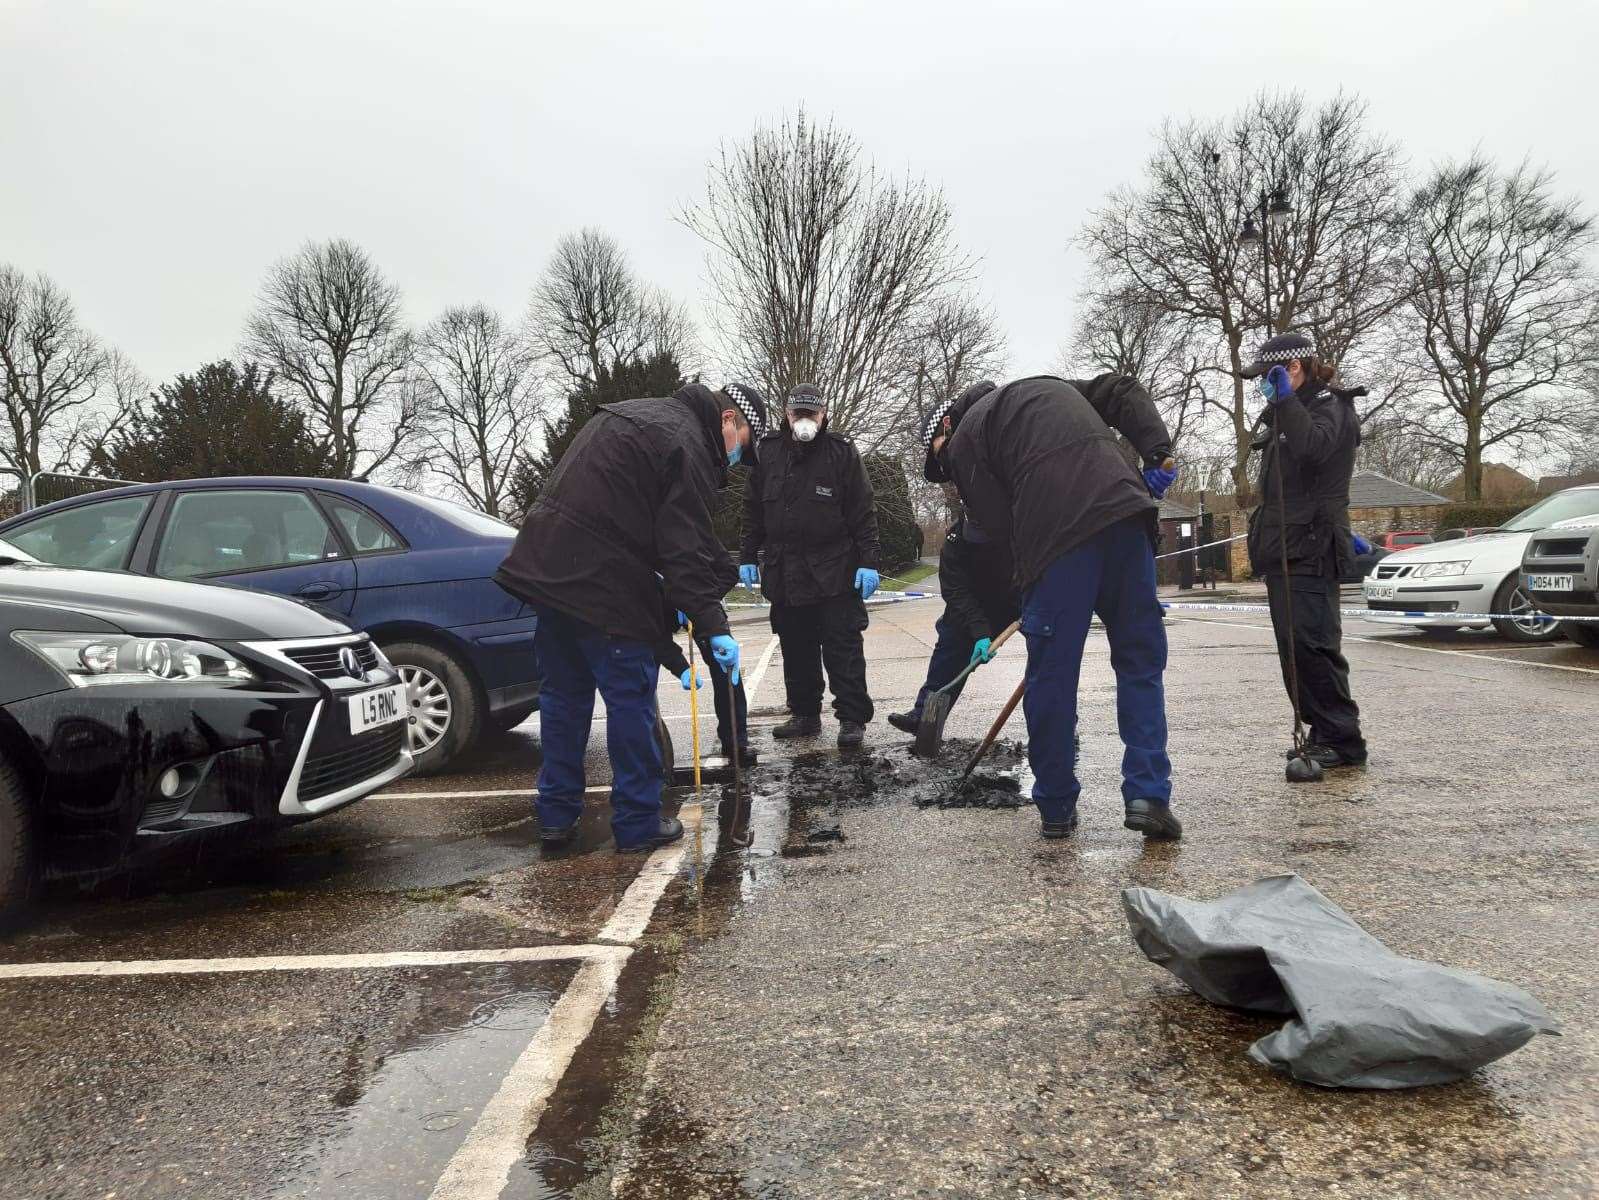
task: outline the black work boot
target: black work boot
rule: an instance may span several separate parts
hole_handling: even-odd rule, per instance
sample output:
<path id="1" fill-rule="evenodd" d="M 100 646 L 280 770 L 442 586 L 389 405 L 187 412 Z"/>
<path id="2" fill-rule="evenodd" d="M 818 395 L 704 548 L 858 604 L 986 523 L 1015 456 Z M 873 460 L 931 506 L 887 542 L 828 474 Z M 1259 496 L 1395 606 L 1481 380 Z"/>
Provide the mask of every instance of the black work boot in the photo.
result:
<path id="1" fill-rule="evenodd" d="M 540 834 L 541 843 L 544 848 L 553 850 L 566 847 L 573 841 L 576 835 L 579 823 L 575 821 L 563 827 L 541 827 Z"/>
<path id="2" fill-rule="evenodd" d="M 753 748 L 746 744 L 739 750 L 738 765 L 742 768 L 751 768 L 758 765 L 758 754 Z M 721 747 L 724 759 L 731 762 L 734 756 L 734 750 L 732 744 L 723 742 Z"/>
<path id="3" fill-rule="evenodd" d="M 684 827 L 677 817 L 661 817 L 658 834 L 636 845 L 616 847 L 616 853 L 630 853 L 651 851 L 679 840 L 684 836 Z"/>
<path id="4" fill-rule="evenodd" d="M 840 748 L 858 748 L 863 744 L 865 732 L 865 725 L 859 722 L 849 721 L 841 721 L 837 738 L 837 743 Z"/>
<path id="5" fill-rule="evenodd" d="M 1368 756 L 1364 751 L 1357 753 L 1341 750 L 1319 743 L 1306 743 L 1304 750 L 1305 757 L 1327 769 L 1334 769 L 1346 767 L 1362 767 L 1367 764 Z M 1298 751 L 1291 749 L 1285 752 L 1285 758 L 1291 760 L 1300 756 Z"/>
<path id="6" fill-rule="evenodd" d="M 892 727 L 904 733 L 914 736 L 919 732 L 921 718 L 920 714 L 914 711 L 899 713 L 889 713 L 886 719 Z"/>
<path id="7" fill-rule="evenodd" d="M 1042 820 L 1041 825 L 1041 837 L 1050 840 L 1056 840 L 1070 837 L 1077 830 L 1079 823 L 1079 819 L 1075 809 L 1066 819 L 1059 821 Z"/>
<path id="8" fill-rule="evenodd" d="M 1182 836 L 1182 825 L 1172 813 L 1169 805 L 1148 799 L 1136 799 L 1126 802 L 1124 824 L 1126 828 L 1141 832 L 1148 840 L 1179 840 Z"/>
<path id="9" fill-rule="evenodd" d="M 782 740 L 818 736 L 821 731 L 821 720 L 819 715 L 802 716 L 794 715 L 787 721 L 772 729 L 772 737 Z"/>

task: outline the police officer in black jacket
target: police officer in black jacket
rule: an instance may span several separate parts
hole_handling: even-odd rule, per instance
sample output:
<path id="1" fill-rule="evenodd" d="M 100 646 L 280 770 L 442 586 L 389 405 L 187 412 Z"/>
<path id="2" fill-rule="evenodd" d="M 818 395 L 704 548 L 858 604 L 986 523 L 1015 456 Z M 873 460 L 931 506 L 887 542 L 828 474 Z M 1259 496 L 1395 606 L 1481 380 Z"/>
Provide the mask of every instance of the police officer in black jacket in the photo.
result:
<path id="1" fill-rule="evenodd" d="M 1068 837 L 1076 829 L 1080 784 L 1074 769 L 1078 678 L 1091 616 L 1098 613 L 1105 626 L 1117 688 L 1118 727 L 1125 749 L 1122 765 L 1125 826 L 1154 838 L 1180 838 L 1181 825 L 1172 813 L 1163 681 L 1167 647 L 1152 558 L 1159 498 L 1176 478 L 1167 465 L 1171 436 L 1148 394 L 1133 378 L 1104 375 L 1084 382 L 1038 376 L 1013 382 L 963 408 L 958 403 L 929 440 L 938 474 L 954 478 L 968 513 L 989 536 L 1009 540 L 1016 560 L 1015 580 L 1021 591 L 1021 630 L 1027 645 L 1024 703 L 1036 803 L 1046 838 Z M 1115 440 L 1118 431 L 1130 441 L 1144 462 L 1142 473 L 1128 464 Z"/>
<path id="2" fill-rule="evenodd" d="M 947 532 L 940 555 L 938 576 L 944 609 L 935 626 L 935 644 L 929 659 L 926 678 L 910 710 L 887 715 L 892 727 L 913 735 L 917 733 L 929 695 L 951 683 L 974 659 L 987 660 L 990 644 L 995 635 L 1017 619 L 1020 599 L 1014 584 L 1014 560 L 1008 541 L 991 537 L 963 511 Z M 929 428 L 935 427 L 957 404 L 965 408 L 996 388 L 992 381 L 984 380 L 973 385 L 952 401 L 941 405 L 930 417 Z M 937 465 L 929 451 L 923 473 L 937 475 Z M 952 703 L 964 688 L 964 681 L 951 695 Z"/>
<path id="3" fill-rule="evenodd" d="M 1340 579 L 1355 577 L 1355 546 L 1348 515 L 1349 487 L 1361 434 L 1353 400 L 1359 393 L 1328 388 L 1334 372 L 1317 357 L 1313 339 L 1299 334 L 1282 334 L 1265 341 L 1245 375 L 1255 377 L 1267 405 L 1264 434 L 1255 443 L 1262 450 L 1261 501 L 1249 520 L 1248 547 L 1253 573 L 1265 579 L 1285 686 L 1291 689 L 1290 654 L 1297 669 L 1299 711 L 1310 728 L 1309 756 L 1327 768 L 1358 766 L 1367 762 L 1367 751 L 1350 685 L 1348 664 L 1341 652 Z M 1293 629 L 1287 624 L 1291 592 Z"/>
<path id="4" fill-rule="evenodd" d="M 612 826 L 618 851 L 642 850 L 681 838 L 681 823 L 660 816 L 663 771 L 655 735 L 657 660 L 663 601 L 687 615 L 722 667 L 738 679 L 739 651 L 720 603 L 737 576 L 712 527 L 712 496 L 727 481 L 727 467 L 750 453 L 764 429 L 764 404 L 755 388 L 730 384 L 719 393 L 692 383 L 665 399 L 639 399 L 601 406 L 574 440 L 530 510 L 496 578 L 505 589 L 532 605 L 539 619 L 533 647 L 540 672 L 543 759 L 536 787 L 542 840 L 559 845 L 572 839 L 581 811 L 585 782 L 583 764 L 597 690 L 605 701 L 612 782 Z"/>
<path id="5" fill-rule="evenodd" d="M 762 439 L 746 497 L 739 574 L 744 587 L 760 586 L 771 607 L 770 623 L 781 643 L 790 720 L 772 730 L 777 739 L 819 735 L 824 663 L 839 723 L 838 744 L 842 747 L 860 746 L 874 709 L 866 685 L 863 633 L 867 625 L 866 599 L 877 589 L 880 550 L 873 491 L 862 459 L 851 441 L 826 429 L 827 401 L 813 385 L 801 384 L 786 399 L 786 422 Z"/>

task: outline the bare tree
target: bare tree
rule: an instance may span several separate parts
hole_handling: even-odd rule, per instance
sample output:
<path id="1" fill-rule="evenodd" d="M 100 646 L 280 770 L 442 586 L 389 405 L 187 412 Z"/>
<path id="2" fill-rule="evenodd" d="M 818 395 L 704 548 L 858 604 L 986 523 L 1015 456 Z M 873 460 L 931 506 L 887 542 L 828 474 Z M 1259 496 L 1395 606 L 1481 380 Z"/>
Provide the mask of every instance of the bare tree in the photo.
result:
<path id="1" fill-rule="evenodd" d="M 1209 373 L 1213 387 L 1222 370 L 1213 361 L 1216 339 L 1203 337 L 1191 319 L 1154 304 L 1136 288 L 1115 285 L 1087 293 L 1070 352 L 1061 368 L 1070 376 L 1107 372 L 1134 377 L 1144 386 L 1161 411 L 1172 434 L 1174 451 L 1186 452 L 1185 437 L 1201 424 L 1206 404 L 1204 384 Z"/>
<path id="2" fill-rule="evenodd" d="M 126 357 L 108 348 L 81 324 L 71 298 L 44 273 L 29 276 L 13 266 L 0 264 L 0 366 L 3 370 L 4 437 L 0 439 L 0 463 L 24 480 L 41 471 L 70 469 L 84 464 L 93 449 L 127 420 L 147 385 Z"/>
<path id="3" fill-rule="evenodd" d="M 906 402 L 896 386 L 905 331 L 924 319 L 925 307 L 967 279 L 971 264 L 954 247 L 950 210 L 941 192 L 913 179 L 889 179 L 864 160 L 856 140 L 832 124 L 818 126 L 801 113 L 776 128 L 759 127 L 744 141 L 725 146 L 709 168 L 705 197 L 686 207 L 679 218 L 709 246 L 708 271 L 719 302 L 717 325 L 733 367 L 760 382 L 776 398 L 801 381 L 816 384 L 828 396 L 831 427 L 867 439 L 901 425 Z"/>
<path id="4" fill-rule="evenodd" d="M 1585 258 L 1595 240 L 1594 220 L 1574 201 L 1554 198 L 1550 173 L 1524 164 L 1505 174 L 1481 156 L 1439 167 L 1416 194 L 1409 210 L 1407 255 L 1416 282 L 1409 301 L 1422 357 L 1437 391 L 1421 429 L 1462 469 L 1465 500 L 1481 498 L 1483 454 L 1491 448 L 1545 451 L 1593 433 L 1594 403 L 1582 377 L 1599 363 L 1595 334 L 1599 289 Z"/>
<path id="5" fill-rule="evenodd" d="M 539 407 L 535 379 L 535 356 L 492 310 L 482 304 L 448 308 L 417 337 L 417 383 L 426 393 L 420 405 L 429 413 L 425 427 L 429 465 L 478 510 L 503 518 L 513 515 L 510 491 L 515 466 L 531 432 Z"/>
<path id="6" fill-rule="evenodd" d="M 561 237 L 536 287 L 529 304 L 528 323 L 533 341 L 564 378 L 566 385 L 595 384 L 603 365 L 666 352 L 685 365 L 694 361 L 696 336 L 688 311 L 661 290 L 644 285 L 637 277 L 620 245 L 603 230 L 587 228 Z"/>
<path id="7" fill-rule="evenodd" d="M 302 406 L 317 434 L 327 439 L 334 471 L 343 477 L 365 480 L 386 468 L 398 468 L 420 434 L 423 415 L 403 383 L 412 358 L 412 338 L 404 324 L 401 294 L 360 247 L 339 238 L 325 243 L 309 243 L 271 268 L 261 288 L 256 308 L 246 325 L 241 354 L 269 366 Z"/>
<path id="8" fill-rule="evenodd" d="M 1185 319 L 1194 336 L 1214 346 L 1198 357 L 1220 372 L 1193 396 L 1203 411 L 1224 421 L 1232 441 L 1234 490 L 1241 503 L 1248 501 L 1252 412 L 1241 371 L 1259 339 L 1291 328 L 1312 330 L 1327 357 L 1342 360 L 1403 302 L 1402 240 L 1396 215 L 1402 197 L 1402 161 L 1393 145 L 1368 133 L 1363 102 L 1341 95 L 1312 113 L 1298 95 L 1261 94 L 1229 121 L 1169 123 L 1162 130 L 1143 185 L 1115 193 L 1080 236 L 1101 275 L 1116 290 L 1129 289 L 1145 304 Z M 1278 189 L 1291 209 L 1288 222 L 1271 227 L 1270 294 L 1258 245 L 1240 242 L 1245 220 L 1254 214 L 1262 189 Z"/>

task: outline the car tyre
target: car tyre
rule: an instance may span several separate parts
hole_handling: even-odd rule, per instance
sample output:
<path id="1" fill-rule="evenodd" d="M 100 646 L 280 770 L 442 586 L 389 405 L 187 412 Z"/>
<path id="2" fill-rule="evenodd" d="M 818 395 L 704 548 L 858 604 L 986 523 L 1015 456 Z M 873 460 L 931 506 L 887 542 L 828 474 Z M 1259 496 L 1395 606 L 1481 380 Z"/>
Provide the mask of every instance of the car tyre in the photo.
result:
<path id="1" fill-rule="evenodd" d="M 670 732 L 664 720 L 658 714 L 656 724 L 656 737 L 661 759 L 663 777 L 667 786 L 671 786 L 674 778 L 675 750 Z"/>
<path id="2" fill-rule="evenodd" d="M 1498 633 L 1508 640 L 1520 643 L 1545 643 L 1558 640 L 1564 636 L 1561 625 L 1551 618 L 1540 621 L 1497 618 L 1491 622 Z M 1538 611 L 1536 605 L 1524 590 L 1518 573 L 1510 576 L 1502 583 L 1493 600 L 1493 612 L 1509 614 L 1513 617 L 1523 612 L 1530 614 Z"/>
<path id="3" fill-rule="evenodd" d="M 20 777 L 7 759 L 0 754 L 0 923 L 14 917 L 25 905 L 31 895 L 34 879 L 34 865 L 32 816 L 25 787 Z"/>
<path id="4" fill-rule="evenodd" d="M 1593 649 L 1599 649 L 1599 625 L 1588 623 L 1571 622 L 1562 624 L 1562 628 L 1567 636 L 1575 643 Z"/>
<path id="5" fill-rule="evenodd" d="M 415 775 L 437 773 L 479 737 L 483 722 L 483 707 L 468 674 L 455 657 L 427 643 L 401 641 L 382 646 L 406 685 L 409 706 L 408 743 L 415 760 Z"/>
<path id="6" fill-rule="evenodd" d="M 538 710 L 538 704 L 535 703 L 497 714 L 492 714 L 489 719 L 495 730 L 501 733 L 508 733 L 519 726 Z"/>

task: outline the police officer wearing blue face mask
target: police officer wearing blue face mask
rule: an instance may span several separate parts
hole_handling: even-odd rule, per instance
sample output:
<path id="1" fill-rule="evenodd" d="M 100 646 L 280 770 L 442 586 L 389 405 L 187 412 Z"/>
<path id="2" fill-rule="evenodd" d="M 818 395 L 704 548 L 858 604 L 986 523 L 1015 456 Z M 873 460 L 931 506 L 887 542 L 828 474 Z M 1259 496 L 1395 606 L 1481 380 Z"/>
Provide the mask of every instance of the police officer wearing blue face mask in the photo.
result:
<path id="1" fill-rule="evenodd" d="M 1254 379 L 1267 408 L 1261 415 L 1266 427 L 1254 444 L 1262 453 L 1260 502 L 1250 519 L 1247 544 L 1253 573 L 1265 579 L 1285 686 L 1291 688 L 1290 654 L 1297 669 L 1300 712 L 1310 728 L 1309 756 L 1326 768 L 1362 766 L 1367 760 L 1367 749 L 1350 686 L 1348 662 L 1341 653 L 1340 579 L 1354 577 L 1354 557 L 1371 549 L 1349 528 L 1349 488 L 1361 434 L 1353 399 L 1365 391 L 1330 388 L 1335 371 L 1318 358 L 1312 338 L 1291 332 L 1266 340 L 1244 374 Z M 1286 616 L 1291 592 L 1293 619 L 1291 631 Z"/>
<path id="2" fill-rule="evenodd" d="M 720 602 L 736 581 L 736 568 L 712 528 L 713 493 L 727 482 L 728 467 L 750 457 L 765 427 L 765 403 L 754 387 L 730 383 L 719 392 L 691 383 L 667 398 L 639 399 L 601 406 L 575 438 L 532 507 L 496 579 L 508 592 L 530 604 L 539 618 L 533 647 L 541 677 L 541 734 L 543 749 L 536 803 L 543 841 L 550 846 L 570 841 L 580 817 L 585 784 L 583 764 L 597 690 L 606 704 L 608 748 L 612 767 L 612 827 L 618 851 L 645 850 L 682 837 L 680 821 L 661 817 L 660 804 L 664 773 L 655 736 L 657 659 L 663 608 L 682 611 L 735 682 L 739 679 L 739 650 Z"/>

